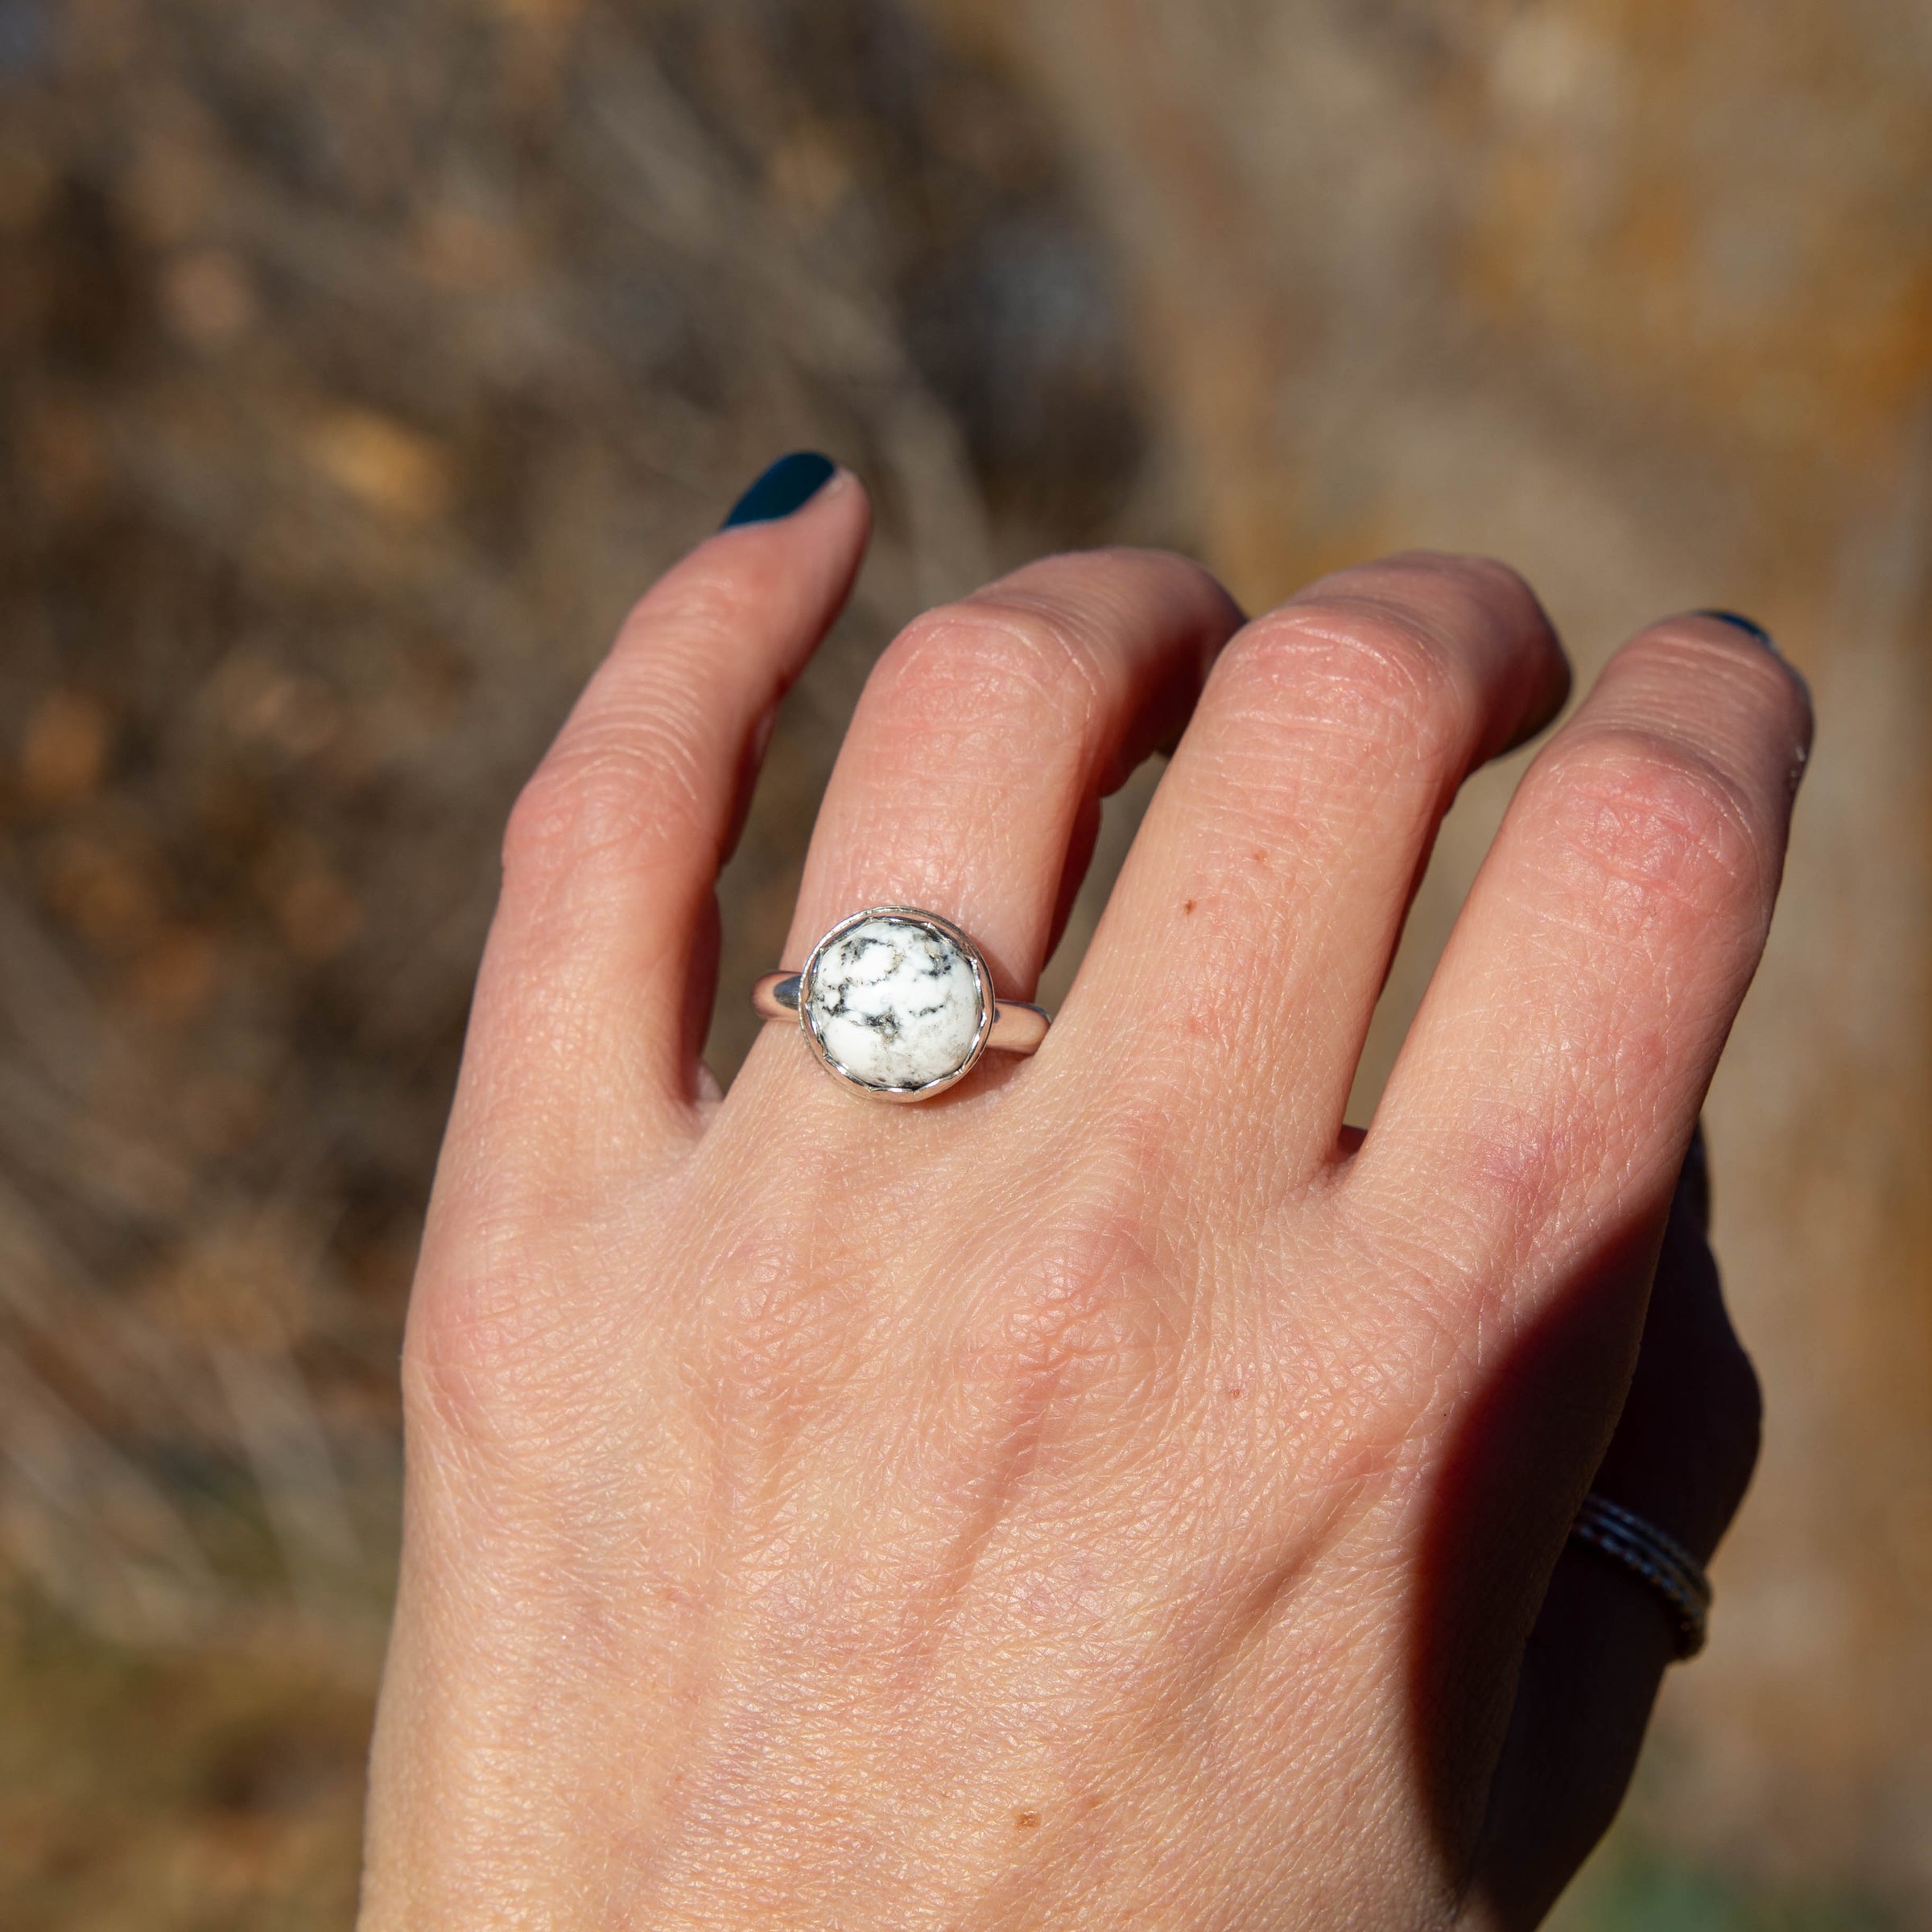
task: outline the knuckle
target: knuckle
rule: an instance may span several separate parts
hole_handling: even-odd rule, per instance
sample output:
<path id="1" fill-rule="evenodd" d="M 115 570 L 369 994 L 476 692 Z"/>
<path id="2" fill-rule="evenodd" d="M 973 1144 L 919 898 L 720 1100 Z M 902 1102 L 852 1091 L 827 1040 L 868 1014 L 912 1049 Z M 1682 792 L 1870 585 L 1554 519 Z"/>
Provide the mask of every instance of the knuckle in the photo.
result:
<path id="1" fill-rule="evenodd" d="M 405 1430 L 410 1439 L 465 1438 L 481 1434 L 489 1408 L 487 1393 L 492 1380 L 487 1363 L 477 1363 L 466 1347 L 449 1348 L 448 1342 L 464 1340 L 445 1319 L 415 1313 L 407 1329 L 400 1361 L 400 1393 Z"/>
<path id="2" fill-rule="evenodd" d="M 1518 571 L 1498 559 L 1480 554 L 1410 550 L 1340 572 L 1316 585 L 1317 597 L 1401 609 L 1430 637 L 1454 637 L 1497 632 L 1529 636 L 1542 634 L 1554 642 L 1542 605 L 1529 582 Z"/>
<path id="3" fill-rule="evenodd" d="M 1541 782 L 1556 794 L 1552 819 L 1566 865 L 1581 872 L 1608 906 L 1634 909 L 1678 906 L 1700 919 L 1740 912 L 1766 896 L 1765 867 L 1749 801 L 1715 762 L 1682 741 L 1662 733 L 1620 728 L 1592 733 L 1559 749 L 1547 760 Z"/>
<path id="4" fill-rule="evenodd" d="M 737 546 L 725 559 L 702 549 L 665 574 L 636 601 L 619 628 L 617 654 L 688 655 L 729 649 L 770 629 L 772 609 L 796 591 L 790 564 L 778 547 Z"/>
<path id="5" fill-rule="evenodd" d="M 1125 1216 L 1105 1215 L 1064 1228 L 1055 1239 L 1002 1271 L 974 1298 L 956 1340 L 956 1378 L 963 1387 L 1036 1419 L 1096 1408 L 1144 1414 L 1170 1386 L 1180 1352 L 1178 1314 L 1144 1241 Z"/>
<path id="6" fill-rule="evenodd" d="M 500 1444 L 520 1433 L 517 1421 L 555 1351 L 556 1340 L 538 1286 L 513 1271 L 442 1279 L 419 1290 L 407 1323 L 399 1373 L 405 1426 L 414 1439 L 441 1443 Z"/>
<path id="7" fill-rule="evenodd" d="M 512 879 L 556 869 L 574 834 L 577 803 L 572 789 L 564 783 L 554 753 L 526 782 L 512 805 L 502 841 L 501 861 L 505 874 Z"/>
<path id="8" fill-rule="evenodd" d="M 1237 701 L 1336 732 L 1366 745 L 1418 747 L 1428 756 L 1455 736 L 1463 708 L 1453 669 L 1439 648 L 1421 627 L 1387 607 L 1350 598 L 1324 599 L 1284 608 L 1253 624 L 1227 654 L 1226 673 L 1237 684 Z"/>
<path id="9" fill-rule="evenodd" d="M 621 865 L 642 861 L 675 827 L 687 828 L 703 820 L 696 774 L 682 740 L 662 719 L 627 733 L 567 733 L 525 786 L 510 812 L 502 843 L 502 860 L 506 878 L 543 880 L 583 864 L 608 859 Z"/>
<path id="10" fill-rule="evenodd" d="M 411 1296 L 401 1356 L 400 1379 L 405 1422 L 419 1438 L 461 1451 L 504 1455 L 558 1444 L 593 1418 L 625 1322 L 625 1298 L 610 1293 L 609 1270 L 601 1259 L 610 1236 L 584 1207 L 494 1181 L 466 1200 L 450 1227 L 431 1227 Z"/>
<path id="11" fill-rule="evenodd" d="M 1085 716 L 1094 707 L 1100 679 L 1092 650 L 1071 621 L 1043 605 L 1011 594 L 985 593 L 927 613 L 908 626 L 886 653 L 876 675 L 881 688 L 896 704 L 918 712 L 1038 715 Z"/>
<path id="12" fill-rule="evenodd" d="M 505 830 L 502 856 L 506 873 L 548 873 L 588 861 L 644 857 L 662 840 L 698 838 L 713 816 L 703 749 L 716 734 L 706 728 L 700 687 L 690 667 L 734 650 L 757 621 L 759 605 L 744 580 L 714 572 L 674 572 L 648 592 L 627 616 L 605 669 L 513 805 Z"/>
<path id="13" fill-rule="evenodd" d="M 1503 560 L 1485 554 L 1469 552 L 1408 553 L 1411 558 L 1416 558 L 1492 597 L 1535 603 L 1534 592 L 1523 574 Z"/>

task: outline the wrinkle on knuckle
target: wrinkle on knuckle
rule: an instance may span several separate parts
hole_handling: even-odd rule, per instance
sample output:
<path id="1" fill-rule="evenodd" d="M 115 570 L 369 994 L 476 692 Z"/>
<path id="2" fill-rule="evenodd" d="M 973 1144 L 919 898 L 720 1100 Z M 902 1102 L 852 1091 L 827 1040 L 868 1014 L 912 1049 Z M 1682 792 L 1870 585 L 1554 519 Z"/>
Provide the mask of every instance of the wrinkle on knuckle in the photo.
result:
<path id="1" fill-rule="evenodd" d="M 1415 624 L 1388 607 L 1364 600 L 1338 598 L 1286 607 L 1250 626 L 1223 659 L 1236 706 L 1254 715 L 1322 730 L 1374 755 L 1433 764 L 1448 758 L 1462 731 L 1466 706 L 1454 670 L 1439 647 Z"/>
<path id="2" fill-rule="evenodd" d="M 1095 716 L 1104 701 L 1101 675 L 1092 650 L 1074 626 L 1046 608 L 1013 596 L 982 597 L 930 613 L 914 622 L 893 644 L 879 667 L 881 693 L 912 714 L 939 720 L 961 715 L 1005 721 L 1051 719 L 1063 730 L 1077 730 Z"/>
<path id="3" fill-rule="evenodd" d="M 445 1199 L 443 1175 L 411 1293 L 401 1356 L 406 1416 L 445 1435 L 537 1443 L 562 1440 L 572 1414 L 586 1413 L 596 1391 L 612 1381 L 611 1360 L 640 1289 L 628 1232 L 630 1209 L 614 1218 L 589 1185 L 573 1197 L 552 1174 L 495 1173 Z"/>
<path id="4" fill-rule="evenodd" d="M 1766 865 L 1748 802 L 1715 763 L 1682 742 L 1662 735 L 1625 728 L 1592 733 L 1553 758 L 1539 777 L 1560 868 L 1582 894 L 1587 911 L 1614 926 L 1646 927 L 1674 919 L 1697 924 L 1761 912 L 1766 898 Z"/>
<path id="5" fill-rule="evenodd" d="M 1597 1133 L 1587 1108 L 1549 1109 L 1496 1099 L 1473 1104 L 1459 1123 L 1453 1154 L 1453 1188 L 1406 1201 L 1349 1202 L 1344 1223 L 1357 1278 L 1375 1285 L 1363 1317 L 1374 1327 L 1373 1354 L 1390 1389 L 1436 1390 L 1459 1368 L 1479 1368 L 1508 1325 L 1513 1288 L 1537 1269 L 1539 1232 L 1562 1215 Z"/>
<path id="6" fill-rule="evenodd" d="M 506 879 L 543 882 L 578 865 L 605 862 L 626 868 L 646 862 L 665 840 L 687 836 L 704 819 L 704 785 L 691 736 L 675 714 L 661 713 L 631 728 L 605 726 L 559 743 L 528 782 L 512 807 L 502 844 L 502 864 Z"/>
<path id="7" fill-rule="evenodd" d="M 674 572 L 638 600 L 625 618 L 619 632 L 621 649 L 646 650 L 662 646 L 704 651 L 730 646 L 762 625 L 775 584 L 762 580 L 741 556 L 730 571 Z"/>
<path id="8" fill-rule="evenodd" d="M 486 1434 L 493 1410 L 492 1364 L 464 1346 L 450 1347 L 451 1330 L 440 1323 L 435 1336 L 423 1335 L 420 1323 L 413 1321 L 401 1356 L 399 1374 L 402 1409 L 407 1439 L 414 1445 L 474 1439 Z"/>
<path id="9" fill-rule="evenodd" d="M 560 1411 L 559 1382 L 570 1378 L 563 1365 L 580 1344 L 564 1332 L 556 1302 L 526 1269 L 495 1267 L 473 1274 L 445 1276 L 419 1293 L 407 1327 L 400 1368 L 403 1414 L 413 1440 L 444 1446 L 501 1449 L 535 1432 L 547 1439 Z"/>
<path id="10" fill-rule="evenodd" d="M 976 1292 L 955 1340 L 953 1377 L 972 1402 L 1028 1426 L 1103 1409 L 1109 1418 L 1145 1418 L 1170 1396 L 1184 1343 L 1186 1317 L 1144 1238 L 1125 1217 L 1104 1209 L 1063 1224 L 1050 1241 L 1035 1245 Z"/>

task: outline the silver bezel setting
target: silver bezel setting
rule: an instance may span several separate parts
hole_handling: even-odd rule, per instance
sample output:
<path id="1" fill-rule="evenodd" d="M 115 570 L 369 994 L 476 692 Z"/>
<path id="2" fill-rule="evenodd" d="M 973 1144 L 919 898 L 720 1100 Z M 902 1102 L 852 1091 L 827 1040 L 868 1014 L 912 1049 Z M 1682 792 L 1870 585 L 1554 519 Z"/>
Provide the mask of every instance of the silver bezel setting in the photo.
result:
<path id="1" fill-rule="evenodd" d="M 904 905 L 886 905 L 869 908 L 844 919 L 828 931 L 814 946 L 799 975 L 797 1013 L 800 1029 L 817 1062 L 845 1085 L 869 1097 L 900 1102 L 923 1101 L 947 1090 L 969 1075 L 983 1055 L 999 1010 L 989 970 L 976 945 L 955 923 L 923 909 Z M 812 993 L 818 966 L 827 949 L 851 929 L 880 918 L 894 919 L 929 928 L 956 947 L 972 967 L 978 989 L 980 1008 L 978 1027 L 971 1051 L 961 1067 L 939 1079 L 912 1088 L 884 1088 L 856 1076 L 834 1057 L 811 1021 Z"/>

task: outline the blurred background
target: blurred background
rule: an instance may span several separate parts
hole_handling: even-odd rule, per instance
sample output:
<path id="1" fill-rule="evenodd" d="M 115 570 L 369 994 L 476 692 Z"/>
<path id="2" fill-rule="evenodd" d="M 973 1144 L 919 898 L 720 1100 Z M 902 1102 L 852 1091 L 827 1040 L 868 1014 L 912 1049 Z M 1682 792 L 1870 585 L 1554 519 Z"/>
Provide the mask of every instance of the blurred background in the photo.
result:
<path id="1" fill-rule="evenodd" d="M 712 1059 L 728 1078 L 753 1025 L 735 989 L 777 956 L 815 797 L 870 659 L 914 610 L 1041 549 L 1117 538 L 1187 547 L 1258 607 L 1327 566 L 1414 543 L 1495 551 L 1537 582 L 1584 675 L 1652 615 L 1720 603 L 1766 621 L 1816 688 L 1821 729 L 1772 948 L 1710 1105 L 1720 1256 L 1769 1401 L 1762 1473 L 1717 1569 L 1713 1646 L 1670 1682 L 1630 1807 L 1558 1916 L 1569 1930 L 1932 1926 L 1932 10 L 1911 0 L 0 0 L 0 1922 L 19 1932 L 348 1927 L 353 1912 L 362 1761 L 398 1529 L 397 1348 L 405 1293 L 509 803 L 632 598 L 781 450 L 823 447 L 871 482 L 882 530 L 851 613 L 790 704 L 725 897 L 729 948 Z M 1505 767 L 1468 788 L 1426 881 L 1356 1096 L 1362 1119 L 1513 777 Z M 1046 997 L 1063 989 L 1153 774 L 1121 795 Z"/>

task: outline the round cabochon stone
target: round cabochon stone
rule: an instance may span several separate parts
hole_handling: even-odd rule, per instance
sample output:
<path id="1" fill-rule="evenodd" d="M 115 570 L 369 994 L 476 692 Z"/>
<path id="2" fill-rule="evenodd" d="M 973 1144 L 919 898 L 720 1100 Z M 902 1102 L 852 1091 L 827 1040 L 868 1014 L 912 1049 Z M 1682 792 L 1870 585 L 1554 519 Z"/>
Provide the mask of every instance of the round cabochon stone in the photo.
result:
<path id="1" fill-rule="evenodd" d="M 970 956 L 950 935 L 910 915 L 880 914 L 867 918 L 823 945 L 813 964 L 803 1001 L 807 1020 L 828 1059 L 851 1080 L 876 1090 L 914 1091 L 953 1078 L 971 1063 L 985 1018 L 980 985 Z"/>

